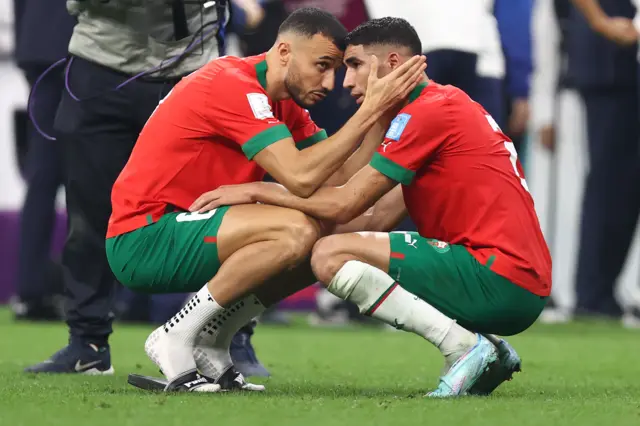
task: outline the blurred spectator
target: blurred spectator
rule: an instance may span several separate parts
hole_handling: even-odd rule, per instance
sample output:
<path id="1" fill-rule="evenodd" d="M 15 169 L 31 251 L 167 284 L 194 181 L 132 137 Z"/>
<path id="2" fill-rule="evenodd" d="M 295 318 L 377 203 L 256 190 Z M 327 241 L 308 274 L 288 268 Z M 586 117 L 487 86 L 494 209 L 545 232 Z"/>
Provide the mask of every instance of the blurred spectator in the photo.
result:
<path id="1" fill-rule="evenodd" d="M 638 34 L 631 21 L 636 11 L 629 0 L 572 0 L 582 13 L 574 9 L 570 15 L 568 38 L 569 75 L 579 91 L 586 108 L 589 163 L 583 202 L 577 277 L 577 314 L 619 317 L 621 310 L 614 296 L 614 286 L 624 264 L 634 233 L 640 211 L 640 161 L 640 131 L 638 89 L 637 44 Z"/>
<path id="2" fill-rule="evenodd" d="M 46 139 L 30 124 L 28 128 L 26 161 L 24 167 L 24 175 L 26 182 L 26 193 L 21 213 L 17 298 L 12 305 L 17 319 L 60 319 L 52 294 L 61 292 L 58 269 L 50 258 L 51 244 L 55 221 L 55 202 L 58 191 L 63 183 L 62 147 L 60 143 Z M 14 0 L 15 59 L 32 89 L 39 80 L 37 93 L 32 100 L 31 113 L 37 125 L 48 133 L 52 132 L 55 114 L 64 85 L 63 70 L 59 67 L 40 79 L 44 72 L 56 62 L 67 55 L 67 49 L 75 21 L 67 12 L 64 0 Z"/>
<path id="3" fill-rule="evenodd" d="M 503 100 L 506 104 L 506 114 L 508 121 L 504 128 L 507 134 L 513 141 L 519 153 L 524 153 L 522 146 L 529 119 L 529 83 L 533 67 L 531 39 L 532 37 L 531 24 L 533 5 L 533 0 L 496 0 L 493 12 L 497 21 L 506 67 L 506 78 L 505 91 Z M 481 99 L 475 99 L 482 103 Z"/>
<path id="4" fill-rule="evenodd" d="M 536 0 L 533 14 L 534 70 L 531 87 L 531 146 L 528 178 L 543 230 L 554 261 L 552 299 L 541 317 L 544 322 L 566 321 L 574 303 L 574 282 L 579 231 L 580 209 L 584 178 L 586 174 L 584 140 L 585 136 L 583 110 L 578 94 L 567 76 L 567 61 L 566 34 L 570 9 L 570 0 Z"/>
<path id="5" fill-rule="evenodd" d="M 463 90 L 473 97 L 477 83 L 477 71 L 478 58 L 485 47 L 486 40 L 482 33 L 487 29 L 486 18 L 488 2 L 475 0 L 451 0 L 444 2 L 440 0 L 422 0 L 418 2 L 410 0 L 367 0 L 366 5 L 371 18 L 378 18 L 392 16 L 404 18 L 414 26 L 422 42 L 423 51 L 427 56 L 429 78 L 441 84 L 451 84 Z"/>

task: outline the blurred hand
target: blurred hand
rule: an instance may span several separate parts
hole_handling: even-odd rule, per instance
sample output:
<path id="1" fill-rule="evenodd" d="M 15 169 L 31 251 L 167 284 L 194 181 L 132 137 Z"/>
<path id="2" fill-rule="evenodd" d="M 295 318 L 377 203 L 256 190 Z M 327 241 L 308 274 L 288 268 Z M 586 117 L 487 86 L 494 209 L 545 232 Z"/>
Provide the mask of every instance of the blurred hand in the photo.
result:
<path id="1" fill-rule="evenodd" d="M 245 12 L 246 16 L 246 28 L 251 30 L 258 27 L 264 18 L 265 14 L 264 10 L 257 0 L 234 0 L 235 4 L 241 8 Z"/>
<path id="2" fill-rule="evenodd" d="M 539 133 L 541 145 L 553 153 L 555 150 L 555 142 L 556 144 L 555 135 L 555 129 L 551 124 L 540 129 Z"/>
<path id="3" fill-rule="evenodd" d="M 594 30 L 613 42 L 624 46 L 631 45 L 638 42 L 640 36 L 631 19 L 622 17 L 604 17 L 593 24 Z"/>
<path id="4" fill-rule="evenodd" d="M 525 133 L 529 119 L 529 104 L 527 99 L 521 98 L 513 100 L 511 115 L 509 118 L 508 129 L 508 134 L 511 136 L 520 136 Z"/>

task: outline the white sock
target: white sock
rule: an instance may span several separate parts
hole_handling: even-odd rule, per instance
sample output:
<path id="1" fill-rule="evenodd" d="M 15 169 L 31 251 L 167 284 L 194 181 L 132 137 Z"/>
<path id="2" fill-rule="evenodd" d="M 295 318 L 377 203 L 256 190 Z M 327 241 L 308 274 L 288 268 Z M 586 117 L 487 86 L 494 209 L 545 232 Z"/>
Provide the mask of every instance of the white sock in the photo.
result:
<path id="1" fill-rule="evenodd" d="M 150 334 L 145 343 L 145 351 L 148 355 L 161 369 L 169 381 L 186 373 L 196 370 L 196 364 L 193 353 L 194 344 L 199 332 L 211 319 L 225 310 L 211 297 L 206 285 L 197 292 L 181 310 L 163 325 Z"/>
<path id="2" fill-rule="evenodd" d="M 251 320 L 264 312 L 265 308 L 259 300 L 253 295 L 249 295 L 217 315 L 201 329 L 196 340 L 196 346 L 193 353 L 199 370 L 204 375 L 216 379 L 226 371 L 232 364 L 229 350 L 232 339 L 237 331 Z"/>
<path id="3" fill-rule="evenodd" d="M 225 309 L 216 302 L 211 295 L 206 284 L 187 302 L 187 304 L 163 326 L 166 333 L 177 337 L 190 346 L 194 345 L 197 337 L 202 329 L 216 316 L 225 312 Z"/>
<path id="4" fill-rule="evenodd" d="M 457 359 L 478 341 L 476 336 L 459 325 L 452 319 L 448 317 L 424 301 L 400 287 L 391 277 L 376 267 L 357 261 L 348 261 L 338 272 L 334 277 L 328 287 L 329 291 L 341 298 L 351 301 L 359 307 L 361 313 L 371 316 L 397 328 L 415 333 L 429 341 L 439 349 L 448 361 L 453 358 Z"/>

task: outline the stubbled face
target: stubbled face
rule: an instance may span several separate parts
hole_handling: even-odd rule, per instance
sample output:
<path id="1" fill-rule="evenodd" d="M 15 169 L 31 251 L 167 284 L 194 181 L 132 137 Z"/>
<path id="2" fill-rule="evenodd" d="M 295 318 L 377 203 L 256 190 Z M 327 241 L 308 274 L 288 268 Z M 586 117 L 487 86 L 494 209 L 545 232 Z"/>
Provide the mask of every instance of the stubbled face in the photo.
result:
<path id="1" fill-rule="evenodd" d="M 344 55 L 344 62 L 347 68 L 343 86 L 350 90 L 351 94 L 355 99 L 357 104 L 362 104 L 366 95 L 368 79 L 371 63 L 371 55 L 376 55 L 379 64 L 378 69 L 378 78 L 384 77 L 393 70 L 388 60 L 389 51 L 383 47 L 365 47 L 361 45 L 348 45 Z"/>
<path id="2" fill-rule="evenodd" d="M 320 34 L 317 34 L 311 38 L 300 38 L 291 43 L 288 54 L 284 83 L 287 90 L 292 99 L 301 107 L 308 108 L 323 100 L 334 87 L 335 79 L 335 71 L 342 65 L 343 52 L 328 38 Z"/>

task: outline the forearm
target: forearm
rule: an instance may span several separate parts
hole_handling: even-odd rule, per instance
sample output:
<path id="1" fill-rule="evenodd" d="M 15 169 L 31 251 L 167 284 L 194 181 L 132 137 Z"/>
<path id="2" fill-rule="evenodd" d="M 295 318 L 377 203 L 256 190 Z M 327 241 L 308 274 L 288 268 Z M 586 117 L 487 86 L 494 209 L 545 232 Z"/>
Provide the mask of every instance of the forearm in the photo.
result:
<path id="1" fill-rule="evenodd" d="M 253 201 L 265 204 L 274 205 L 301 211 L 306 214 L 316 218 L 336 222 L 340 212 L 344 208 L 344 204 L 340 200 L 344 198 L 340 187 L 324 187 L 315 192 L 312 197 L 306 198 L 298 197 L 287 190 L 284 186 L 274 183 L 262 182 L 252 196 Z"/>
<path id="2" fill-rule="evenodd" d="M 317 219 L 326 220 L 340 224 L 347 223 L 363 213 L 375 203 L 364 197 L 360 197 L 355 193 L 350 194 L 347 186 L 337 187 L 323 187 L 319 189 L 309 198 L 301 198 L 291 193 L 282 185 L 264 182 L 260 184 L 258 188 L 252 196 L 253 201 L 298 210 Z"/>
<path id="3" fill-rule="evenodd" d="M 301 151 L 298 160 L 295 165 L 297 175 L 301 176 L 301 180 L 305 182 L 311 194 L 317 189 L 342 166 L 351 154 L 356 155 L 354 149 L 380 117 L 380 113 L 362 106 L 339 131 L 324 141 Z M 363 163 L 362 159 L 367 154 L 364 152 L 356 157 L 350 170 Z"/>
<path id="4" fill-rule="evenodd" d="M 377 121 L 372 127 L 366 135 L 361 145 L 335 173 L 325 182 L 324 186 L 339 186 L 343 185 L 354 175 L 367 164 L 370 162 L 373 155 L 375 153 L 383 139 L 388 126 L 384 123 Z"/>
<path id="5" fill-rule="evenodd" d="M 606 14 L 601 7 L 598 0 L 571 0 L 575 6 L 585 17 L 585 18 L 592 28 L 597 31 L 601 22 L 607 18 Z"/>
<path id="6" fill-rule="evenodd" d="M 334 234 L 346 233 L 364 231 L 385 232 L 389 232 L 398 226 L 399 223 L 406 217 L 407 213 L 403 198 L 401 185 L 398 186 L 385 195 L 371 208 L 359 216 L 347 223 L 335 227 L 333 231 Z"/>

